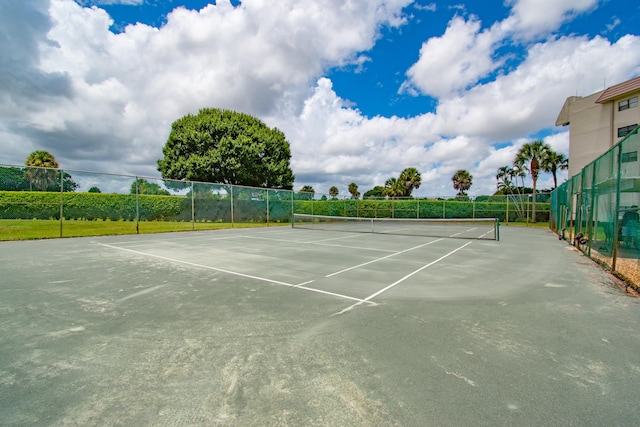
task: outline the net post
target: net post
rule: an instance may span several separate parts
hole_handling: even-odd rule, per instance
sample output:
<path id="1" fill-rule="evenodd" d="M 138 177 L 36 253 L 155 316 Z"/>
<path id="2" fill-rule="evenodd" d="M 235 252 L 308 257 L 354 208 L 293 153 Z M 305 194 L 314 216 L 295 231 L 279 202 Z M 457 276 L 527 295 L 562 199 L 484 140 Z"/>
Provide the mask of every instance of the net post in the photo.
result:
<path id="1" fill-rule="evenodd" d="M 495 218 L 495 231 L 496 241 L 500 241 L 500 223 L 498 218 Z"/>

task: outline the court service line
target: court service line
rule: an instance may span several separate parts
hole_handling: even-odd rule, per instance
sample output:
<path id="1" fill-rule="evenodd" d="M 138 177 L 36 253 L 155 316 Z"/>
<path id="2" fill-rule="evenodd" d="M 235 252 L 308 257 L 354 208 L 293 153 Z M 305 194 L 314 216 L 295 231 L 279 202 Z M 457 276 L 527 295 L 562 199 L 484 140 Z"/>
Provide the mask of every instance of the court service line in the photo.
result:
<path id="1" fill-rule="evenodd" d="M 330 295 L 349 300 L 358 301 L 359 304 L 366 303 L 373 305 L 378 305 L 376 303 L 349 296 L 320 290 L 292 284 L 271 279 L 260 277 L 232 271 L 204 265 L 157 255 L 120 247 L 98 242 L 97 244 L 109 248 L 134 253 L 140 255 L 161 259 L 168 261 L 187 265 L 220 272 L 264 282 L 271 283 L 288 287 L 297 288 L 313 292 Z M 306 282 L 302 284 L 309 283 L 310 282 Z"/>
<path id="2" fill-rule="evenodd" d="M 414 275 L 435 264 L 445 259 L 450 256 L 474 242 L 471 241 L 453 250 L 439 258 L 406 275 L 402 278 L 362 300 L 362 302 L 358 302 L 347 308 L 337 313 L 338 314 L 343 314 L 362 304 L 363 302 L 367 302 L 390 289 L 403 282 Z"/>
<path id="3" fill-rule="evenodd" d="M 315 244 L 324 242 L 328 241 L 339 240 L 349 239 L 361 237 L 361 234 L 355 233 L 352 234 L 354 235 L 349 235 L 342 237 L 329 238 L 325 239 L 310 241 L 306 243 L 312 244 Z"/>
<path id="4" fill-rule="evenodd" d="M 436 240 L 420 245 L 410 248 L 379 258 L 351 267 L 327 275 L 324 277 L 331 277 L 351 270 L 367 265 L 380 261 L 387 259 L 394 256 L 414 250 L 422 247 L 427 246 L 445 239 L 441 238 Z"/>
<path id="5" fill-rule="evenodd" d="M 296 240 L 284 239 L 275 239 L 264 237 L 249 236 L 245 236 L 246 238 L 272 241 L 290 243 L 297 245 L 306 244 L 311 244 L 319 246 L 335 247 L 349 249 L 356 249 L 361 250 L 391 253 L 396 253 L 396 250 L 390 250 L 384 249 L 372 248 L 353 246 L 320 243 L 314 242 L 308 242 Z"/>

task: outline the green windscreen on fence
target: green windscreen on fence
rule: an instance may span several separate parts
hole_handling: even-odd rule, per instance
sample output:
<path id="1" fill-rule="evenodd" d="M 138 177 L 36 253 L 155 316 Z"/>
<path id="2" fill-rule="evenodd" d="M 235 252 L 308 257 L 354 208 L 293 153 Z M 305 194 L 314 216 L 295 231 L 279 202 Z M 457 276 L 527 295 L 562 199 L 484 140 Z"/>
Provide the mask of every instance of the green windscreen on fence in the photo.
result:
<path id="1" fill-rule="evenodd" d="M 590 257 L 612 269 L 620 276 L 632 283 L 640 284 L 640 164 L 639 159 L 640 139 L 637 126 L 634 131 L 583 169 L 580 174 L 575 175 L 552 192 L 550 227 L 562 238 L 568 239 Z"/>

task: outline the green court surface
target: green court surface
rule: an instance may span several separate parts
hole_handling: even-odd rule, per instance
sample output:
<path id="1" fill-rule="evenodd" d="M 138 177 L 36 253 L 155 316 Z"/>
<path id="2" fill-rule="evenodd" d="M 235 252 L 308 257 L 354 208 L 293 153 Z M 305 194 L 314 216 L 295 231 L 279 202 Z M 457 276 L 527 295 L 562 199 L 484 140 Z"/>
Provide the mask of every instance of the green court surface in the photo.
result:
<path id="1" fill-rule="evenodd" d="M 546 229 L 501 227 L 499 241 L 338 232 L 277 227 L 125 236 L 94 237 L 0 243 L 0 424 L 9 426 L 40 425 L 330 426 L 527 425 L 640 425 L 640 407 L 636 402 L 640 381 L 640 301 L 623 293 L 615 279 Z"/>

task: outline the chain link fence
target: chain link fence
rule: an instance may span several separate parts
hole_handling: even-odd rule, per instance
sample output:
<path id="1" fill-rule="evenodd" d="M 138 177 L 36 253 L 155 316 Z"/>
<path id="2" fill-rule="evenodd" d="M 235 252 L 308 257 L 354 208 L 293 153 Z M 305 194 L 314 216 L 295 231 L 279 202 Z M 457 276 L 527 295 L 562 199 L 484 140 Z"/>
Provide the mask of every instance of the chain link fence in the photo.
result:
<path id="1" fill-rule="evenodd" d="M 472 200 L 467 198 L 444 199 L 384 198 L 352 199 L 347 197 L 324 194 L 175 180 L 71 170 L 0 165 L 0 240 L 177 231 L 200 230 L 231 227 L 272 226 L 290 223 L 293 213 L 374 218 L 498 218 L 502 223 L 516 222 L 529 223 L 533 221 L 532 195 L 484 196 Z M 536 220 L 541 223 L 549 220 L 549 194 L 538 194 Z"/>
<path id="2" fill-rule="evenodd" d="M 613 272 L 637 289 L 640 284 L 640 242 L 639 235 L 640 223 L 638 214 L 640 203 L 640 165 L 637 154 L 640 150 L 640 139 L 637 126 L 634 131 L 583 169 L 581 173 L 574 176 L 551 193 L 551 213 L 550 228 L 558 233 L 559 237 L 570 241 L 585 254 Z"/>

